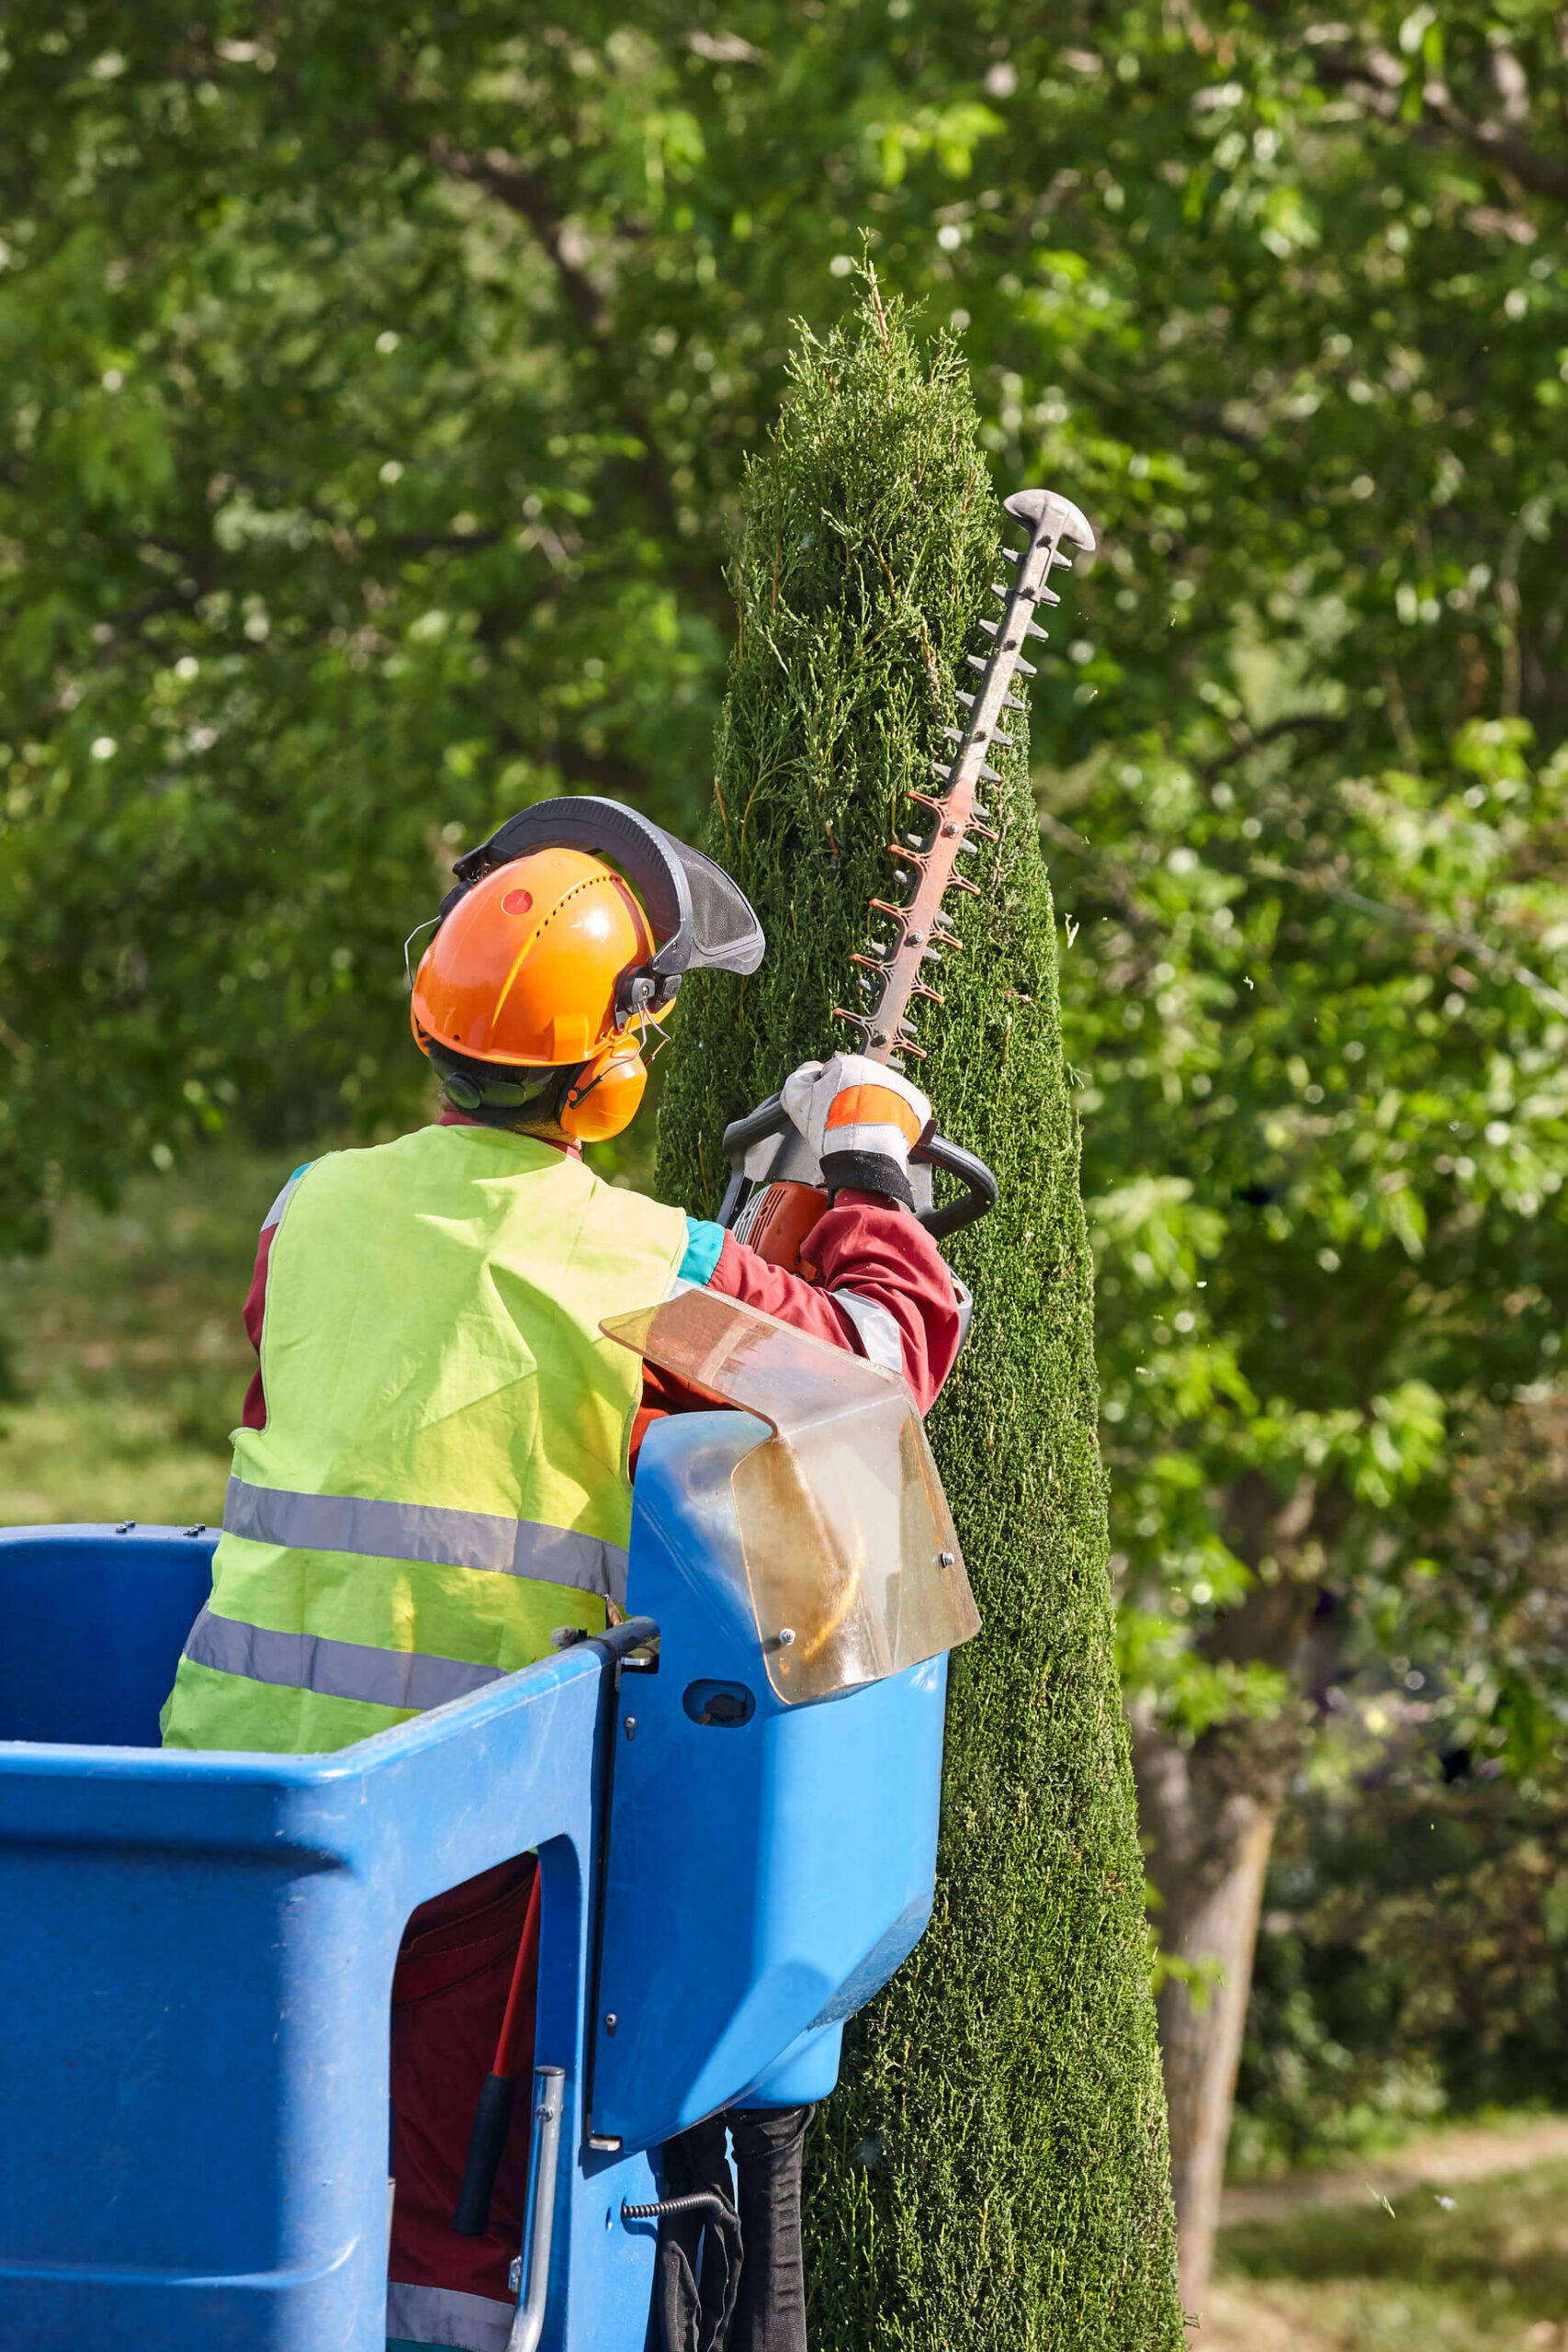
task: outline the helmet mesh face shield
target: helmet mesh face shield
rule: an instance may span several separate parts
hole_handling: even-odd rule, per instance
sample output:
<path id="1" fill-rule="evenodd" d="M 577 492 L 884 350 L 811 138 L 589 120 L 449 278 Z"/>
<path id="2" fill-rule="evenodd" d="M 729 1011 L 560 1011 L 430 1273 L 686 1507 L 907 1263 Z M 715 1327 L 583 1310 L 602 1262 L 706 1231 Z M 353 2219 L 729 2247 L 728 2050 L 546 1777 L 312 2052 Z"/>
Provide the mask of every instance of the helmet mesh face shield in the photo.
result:
<path id="1" fill-rule="evenodd" d="M 690 938 L 684 969 L 716 968 L 744 974 L 757 969 L 766 945 L 755 912 L 731 878 L 704 854 L 664 835 L 663 839 L 679 862 L 686 878 L 690 902 Z"/>

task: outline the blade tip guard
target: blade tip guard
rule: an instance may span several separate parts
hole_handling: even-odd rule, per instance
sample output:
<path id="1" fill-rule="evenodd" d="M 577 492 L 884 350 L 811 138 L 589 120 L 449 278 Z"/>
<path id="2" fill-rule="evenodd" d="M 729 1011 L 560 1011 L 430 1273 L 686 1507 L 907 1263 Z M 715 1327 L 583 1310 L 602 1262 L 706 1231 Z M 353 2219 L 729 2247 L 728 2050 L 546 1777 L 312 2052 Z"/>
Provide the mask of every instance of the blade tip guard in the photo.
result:
<path id="1" fill-rule="evenodd" d="M 1003 503 L 1010 516 L 1032 527 L 1046 519 L 1056 527 L 1058 536 L 1068 537 L 1085 552 L 1094 552 L 1097 543 L 1091 526 L 1077 505 L 1055 492 L 1028 488 L 1009 497 Z"/>

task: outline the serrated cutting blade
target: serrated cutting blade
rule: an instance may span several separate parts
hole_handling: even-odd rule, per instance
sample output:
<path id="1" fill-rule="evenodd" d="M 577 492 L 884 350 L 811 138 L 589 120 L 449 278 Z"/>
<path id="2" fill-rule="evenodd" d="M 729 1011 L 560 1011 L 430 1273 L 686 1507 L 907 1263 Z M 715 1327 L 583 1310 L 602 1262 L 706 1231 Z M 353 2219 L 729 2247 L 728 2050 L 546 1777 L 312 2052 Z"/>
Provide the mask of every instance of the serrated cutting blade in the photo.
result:
<path id="1" fill-rule="evenodd" d="M 981 622 L 989 648 L 965 659 L 980 674 L 975 694 L 959 693 L 966 723 L 940 730 L 956 748 L 949 760 L 931 762 L 936 789 L 909 795 L 916 806 L 930 812 L 931 832 L 889 843 L 887 851 L 909 883 L 908 895 L 900 904 L 874 898 L 873 911 L 897 923 L 898 936 L 889 951 L 853 956 L 857 978 L 881 984 L 873 1003 L 859 1012 L 835 1007 L 835 1013 L 861 1032 L 862 1048 L 872 1059 L 888 1063 L 904 1055 L 924 1060 L 927 1049 L 917 1042 L 908 1016 L 912 999 L 942 1003 L 942 998 L 921 979 L 921 966 L 938 942 L 945 952 L 961 946 L 942 905 L 950 890 L 979 897 L 979 886 L 956 868 L 960 853 L 1000 837 L 976 799 L 979 783 L 1001 781 L 987 756 L 992 743 L 1008 749 L 1010 740 L 999 725 L 1003 713 L 1028 707 L 1010 691 L 1015 682 L 1035 673 L 1021 658 L 1025 638 L 1046 635 L 1032 619 L 1035 605 L 1060 603 L 1046 582 L 1054 569 L 1072 569 L 1062 541 L 1091 553 L 1097 542 L 1080 509 L 1056 492 L 1032 488 L 1007 499 L 1006 513 L 1029 533 L 1022 550 L 1002 550 L 1016 572 L 1012 585 L 993 584 L 1005 607 L 999 620 Z"/>

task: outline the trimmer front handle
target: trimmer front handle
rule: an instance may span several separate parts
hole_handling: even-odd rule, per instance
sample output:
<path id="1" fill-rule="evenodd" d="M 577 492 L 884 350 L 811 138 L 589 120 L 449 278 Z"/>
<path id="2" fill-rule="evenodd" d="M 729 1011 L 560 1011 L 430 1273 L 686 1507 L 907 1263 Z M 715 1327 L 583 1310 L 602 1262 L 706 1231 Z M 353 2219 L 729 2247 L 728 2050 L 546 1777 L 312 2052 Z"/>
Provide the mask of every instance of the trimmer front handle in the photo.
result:
<path id="1" fill-rule="evenodd" d="M 718 1223 L 732 1228 L 756 1186 L 779 1182 L 795 1182 L 818 1187 L 823 1183 L 819 1163 L 784 1110 L 781 1095 L 775 1094 L 725 1129 L 723 1147 L 732 1172 L 718 1212 Z M 935 1132 L 934 1122 L 909 1153 L 911 1174 L 917 1187 L 917 1215 L 926 1230 L 939 1242 L 979 1221 L 996 1204 L 999 1192 L 996 1176 L 978 1156 Z M 930 1171 L 936 1169 L 954 1177 L 965 1187 L 958 1198 L 938 1208 L 931 1196 Z M 751 1173 L 745 1163 L 759 1148 L 776 1138 L 776 1148 L 764 1165 L 754 1159 Z"/>
<path id="2" fill-rule="evenodd" d="M 976 1154 L 932 1130 L 910 1152 L 911 1164 L 924 1164 L 957 1179 L 966 1188 L 959 1197 L 941 1207 L 931 1206 L 918 1211 L 924 1228 L 939 1242 L 978 1222 L 996 1205 L 998 1196 L 998 1181 L 987 1163 Z"/>

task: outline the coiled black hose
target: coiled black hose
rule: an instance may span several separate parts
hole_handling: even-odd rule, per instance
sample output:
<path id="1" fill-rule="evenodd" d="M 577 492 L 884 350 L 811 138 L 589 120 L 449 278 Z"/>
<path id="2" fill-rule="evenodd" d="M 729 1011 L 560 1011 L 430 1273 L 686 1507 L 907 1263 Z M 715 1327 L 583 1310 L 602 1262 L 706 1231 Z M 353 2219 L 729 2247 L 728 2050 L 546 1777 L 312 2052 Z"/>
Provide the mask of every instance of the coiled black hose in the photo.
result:
<path id="1" fill-rule="evenodd" d="M 623 2222 L 643 2219 L 655 2219 L 689 2212 L 701 2212 L 721 2222 L 738 2223 L 738 2217 L 733 2207 L 716 2192 L 703 2191 L 647 2204 L 630 2205 L 623 2201 L 621 2209 Z"/>

